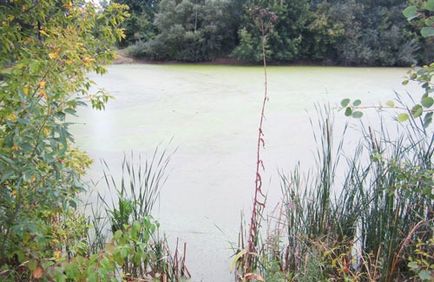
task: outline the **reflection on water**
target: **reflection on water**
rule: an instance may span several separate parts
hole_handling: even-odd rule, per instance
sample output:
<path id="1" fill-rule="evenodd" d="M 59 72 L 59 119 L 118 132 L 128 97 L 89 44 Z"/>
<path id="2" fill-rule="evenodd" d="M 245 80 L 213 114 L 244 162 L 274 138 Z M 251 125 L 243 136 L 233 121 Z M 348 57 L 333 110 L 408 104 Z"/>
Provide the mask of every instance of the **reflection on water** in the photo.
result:
<path id="1" fill-rule="evenodd" d="M 111 165 L 112 171 L 120 166 L 123 152 L 133 151 L 151 154 L 156 145 L 168 143 L 173 137 L 168 150 L 178 148 L 171 161 L 168 180 L 163 189 L 160 203 L 155 212 L 170 240 L 175 241 L 176 237 L 188 242 L 187 260 L 194 281 L 230 281 L 229 265 L 231 252 L 230 245 L 237 237 L 241 210 L 249 213 L 254 186 L 255 152 L 258 117 L 263 89 L 262 71 L 260 67 L 172 65 L 113 65 L 104 77 L 94 76 L 97 86 L 107 89 L 115 98 L 109 104 L 105 111 L 99 112 L 88 109 L 82 109 L 73 130 L 78 146 L 88 152 L 95 160 L 104 159 Z M 279 198 L 279 185 L 278 170 L 290 170 L 299 160 L 304 168 L 312 163 L 313 141 L 307 110 L 312 115 L 314 103 L 329 103 L 335 106 L 344 97 L 358 97 L 369 104 L 394 98 L 394 91 L 405 92 L 401 83 L 407 69 L 393 68 L 284 67 L 270 67 L 269 72 L 269 87 L 270 99 L 267 105 L 265 128 L 266 148 L 264 154 L 266 188 L 269 192 L 269 206 Z M 95 180 L 101 177 L 102 169 L 97 160 L 88 176 Z M 344 119 L 340 113 L 337 118 L 340 123 Z"/>

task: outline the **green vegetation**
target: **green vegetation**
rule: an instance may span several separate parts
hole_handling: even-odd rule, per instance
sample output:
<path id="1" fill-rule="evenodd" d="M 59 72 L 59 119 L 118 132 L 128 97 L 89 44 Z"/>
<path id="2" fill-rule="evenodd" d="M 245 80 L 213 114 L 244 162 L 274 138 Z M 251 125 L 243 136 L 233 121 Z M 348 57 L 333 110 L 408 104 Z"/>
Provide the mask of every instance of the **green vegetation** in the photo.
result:
<path id="1" fill-rule="evenodd" d="M 94 241 L 106 241 L 105 238 L 113 236 L 113 244 L 119 248 L 111 253 L 122 272 L 125 279 L 155 279 L 165 281 L 177 281 L 190 276 L 185 263 L 185 257 L 179 254 L 177 245 L 174 256 L 171 253 L 166 238 L 161 236 L 159 230 L 159 224 L 152 217 L 152 210 L 159 196 L 160 190 L 166 179 L 166 171 L 170 158 L 166 151 L 159 152 L 158 147 L 149 160 L 142 160 L 141 156 L 135 160 L 133 153 L 130 158 L 124 157 L 121 168 L 121 176 L 118 182 L 110 173 L 109 166 L 105 163 L 104 179 L 106 186 L 109 190 L 111 195 L 116 197 L 111 202 L 99 195 L 104 210 L 110 224 L 110 232 L 94 233 Z M 100 226 L 101 222 L 95 222 L 94 226 L 99 226 L 98 230 L 106 230 L 105 226 Z M 185 252 L 186 244 L 183 245 Z M 93 219 L 99 218 L 94 216 Z"/>
<path id="2" fill-rule="evenodd" d="M 120 25 L 127 16 L 127 6 L 114 3 L 102 9 L 87 1 L 41 1 L 24 0 L 0 2 L 0 63 L 2 76 L 0 83 L 0 280 L 5 281 L 115 281 L 126 278 L 145 278 L 178 279 L 186 272 L 182 257 L 177 252 L 171 257 L 166 241 L 159 238 L 158 224 L 151 216 L 152 206 L 156 199 L 167 160 L 166 156 L 155 153 L 150 165 L 139 169 L 145 183 L 131 183 L 132 190 L 141 192 L 132 200 L 125 194 L 118 195 L 118 202 L 111 207 L 106 206 L 107 221 L 112 225 L 111 233 L 104 228 L 101 210 L 93 209 L 93 217 L 87 218 L 83 215 L 78 195 L 87 189 L 82 177 L 92 162 L 88 155 L 74 147 L 74 140 L 69 131 L 68 116 L 75 115 L 78 107 L 90 104 L 96 109 L 103 109 L 109 97 L 103 90 L 90 94 L 92 82 L 87 76 L 89 72 L 105 73 L 104 65 L 110 63 L 114 56 L 113 45 L 125 35 Z M 134 171 L 133 165 L 125 161 L 124 165 L 128 171 Z"/>
<path id="3" fill-rule="evenodd" d="M 434 109 L 434 97 L 433 99 L 434 86 L 432 80 L 434 76 L 434 63 L 431 61 L 429 65 L 425 65 L 419 68 L 413 69 L 409 72 L 408 79 L 404 80 L 402 84 L 406 85 L 411 81 L 420 85 L 423 91 L 418 103 L 410 106 L 398 99 L 396 101 L 390 100 L 385 103 L 385 105 L 371 106 L 362 105 L 362 101 L 357 99 L 351 103 L 351 100 L 347 98 L 342 100 L 341 104 L 346 116 L 351 116 L 355 118 L 360 118 L 364 115 L 361 109 L 372 108 L 381 110 L 385 108 L 399 109 L 400 113 L 396 117 L 397 121 L 402 122 L 406 122 L 411 118 L 420 120 L 424 129 L 431 125 Z M 433 25 L 434 17 L 432 14 L 434 11 L 434 1 L 421 2 L 416 6 L 409 6 L 402 12 L 408 21 L 414 23 L 420 30 L 421 36 L 430 40 L 434 39 Z M 412 97 L 413 101 L 415 97 Z"/>
<path id="4" fill-rule="evenodd" d="M 422 126 L 414 122 L 403 125 L 395 135 L 385 130 L 385 125 L 379 125 L 378 130 L 362 127 L 362 140 L 354 147 L 344 149 L 345 139 L 350 133 L 348 128 L 336 134 L 330 109 L 319 109 L 320 117 L 317 124 L 312 124 L 318 147 L 316 155 L 316 167 L 305 174 L 300 166 L 289 173 L 281 173 L 283 198 L 280 208 L 263 222 L 262 226 L 269 226 L 267 233 L 259 232 L 260 238 L 256 250 L 257 265 L 246 272 L 241 261 L 248 253 L 240 250 L 236 257 L 239 280 L 246 281 L 254 274 L 265 281 L 404 281 L 411 279 L 430 281 L 434 277 L 432 256 L 434 232 L 433 207 L 434 201 L 433 186 L 433 135 L 424 131 Z M 245 245 L 239 245 L 239 250 L 247 249 Z"/>
<path id="5" fill-rule="evenodd" d="M 8 1 L 0 5 L 0 31 L 1 35 L 0 52 L 0 68 L 9 70 L 0 85 L 0 192 L 0 265 L 2 280 L 25 280 L 45 276 L 47 268 L 53 266 L 53 257 L 65 255 L 75 249 L 75 245 L 80 243 L 79 229 L 66 230 L 62 227 L 75 220 L 69 216 L 75 216 L 73 211 L 77 206 L 77 194 L 85 189 L 81 177 L 92 162 L 88 156 L 73 147 L 73 140 L 68 128 L 67 115 L 74 115 L 78 106 L 90 102 L 96 109 L 102 109 L 108 97 L 101 92 L 92 95 L 88 91 L 92 83 L 86 77 L 89 71 L 104 73 L 103 65 L 109 62 L 113 56 L 110 47 L 124 35 L 118 25 L 126 16 L 125 7 L 115 4 L 102 11 L 84 1 L 78 1 L 73 4 L 68 1 L 46 1 L 35 3 L 31 1 Z"/>
<path id="6" fill-rule="evenodd" d="M 433 71 L 432 64 L 412 71 L 409 79 L 417 82 L 424 91 L 419 103 L 410 108 L 398 97 L 396 101 L 402 105 L 398 108 L 393 101 L 387 102 L 387 107 L 404 111 L 397 116 L 397 122 L 409 121 L 397 128 L 397 132 L 389 132 L 381 115 L 375 129 L 362 123 L 357 127 L 362 135 L 361 141 L 346 154 L 344 148 L 347 126 L 340 135 L 341 139 L 336 145 L 332 114 L 329 108 L 319 109 L 319 123 L 314 127 L 314 139 L 319 147 L 316 155 L 316 167 L 304 175 L 298 166 L 292 173 L 281 175 L 283 200 L 277 213 L 268 218 L 264 216 L 266 195 L 262 194 L 261 185 L 256 185 L 251 220 L 246 232 L 242 223 L 234 261 L 236 281 L 406 281 L 411 280 L 432 281 L 434 274 L 433 240 L 434 236 L 433 152 L 434 133 L 426 129 L 431 125 L 433 112 L 432 83 Z M 434 1 L 424 1 L 418 6 L 410 6 L 402 12 L 409 21 L 419 17 L 422 21 L 421 35 L 425 38 L 434 38 L 431 13 L 434 9 Z M 264 33 L 264 25 L 275 25 L 275 17 L 268 17 L 264 23 L 265 15 L 272 14 L 271 9 L 252 14 L 252 20 L 262 37 L 261 44 L 264 50 L 275 29 L 270 28 Z M 361 118 L 363 114 L 360 98 L 353 101 L 347 98 L 341 101 L 341 106 L 347 117 Z M 260 142 L 258 142 L 257 163 L 264 167 L 260 154 Z M 259 127 L 259 136 L 264 145 L 262 122 Z M 266 52 L 262 51 L 262 57 L 266 75 Z M 267 78 L 265 74 L 265 99 L 267 99 Z M 261 175 L 257 168 L 256 179 L 261 181 Z M 265 225 L 269 226 L 265 235 L 261 227 Z M 258 191 L 261 196 L 261 201 L 257 200 Z M 384 110 L 382 105 L 373 108 Z M 264 115 L 262 107 L 261 122 Z"/>
<path id="7" fill-rule="evenodd" d="M 15 0 L 0 2 L 0 243 L 0 281 L 96 281 L 143 280 L 178 281 L 191 277 L 177 243 L 173 254 L 164 235 L 160 235 L 159 224 L 152 216 L 152 210 L 166 177 L 170 155 L 157 149 L 149 160 L 125 158 L 120 169 L 122 173 L 118 182 L 105 163 L 104 181 L 115 197 L 110 200 L 98 194 L 98 203 L 91 205 L 91 215 L 86 217 L 78 195 L 89 190 L 82 179 L 92 162 L 88 155 L 75 147 L 68 117 L 76 115 L 78 107 L 88 105 L 101 111 L 110 97 L 102 90 L 90 93 L 92 82 L 88 77 L 89 71 L 102 75 L 114 56 L 112 47 L 122 39 L 131 54 L 159 60 L 202 61 L 228 56 L 244 62 L 264 62 L 265 87 L 257 139 L 255 193 L 250 225 L 246 231 L 242 225 L 238 249 L 234 261 L 238 280 L 297 281 L 329 280 L 358 281 L 432 280 L 434 276 L 433 164 L 434 136 L 430 129 L 434 107 L 432 49 L 434 0 L 412 1 L 404 11 L 405 1 L 334 0 L 330 1 L 285 0 L 205 1 L 200 0 L 120 1 L 98 6 L 88 1 L 52 1 Z M 261 157 L 264 142 L 263 124 L 268 96 L 266 60 L 275 63 L 301 61 L 354 65 L 404 65 L 427 61 L 432 64 L 410 71 L 409 80 L 419 83 L 423 90 L 421 98 L 411 108 L 399 100 L 386 102 L 386 107 L 401 110 L 397 132 L 389 133 L 381 118 L 376 129 L 360 125 L 361 140 L 349 153 L 343 148 L 347 127 L 336 145 L 332 116 L 329 109 L 320 110 L 320 119 L 315 128 L 314 139 L 318 142 L 317 166 L 305 175 L 299 167 L 281 177 L 283 199 L 277 217 L 264 222 L 266 196 L 263 192 L 261 173 L 264 167 Z M 347 117 L 362 118 L 365 107 L 360 100 L 345 99 L 340 103 Z M 266 235 L 261 232 L 264 223 L 275 224 Z M 126 12 L 129 4 L 131 16 Z"/>
<path id="8" fill-rule="evenodd" d="M 342 1 L 300 0 L 267 1 L 259 0 L 223 0 L 219 1 L 199 0 L 187 0 L 137 1 L 117 1 L 129 4 L 135 24 L 126 24 L 127 36 L 122 45 L 129 45 L 130 55 L 156 60 L 171 60 L 192 62 L 212 60 L 218 58 L 230 57 L 245 63 L 261 63 L 260 35 L 255 28 L 250 15 L 251 10 L 257 6 L 268 10 L 277 16 L 275 27 L 269 36 L 267 58 L 270 63 L 281 63 L 302 62 L 326 64 L 392 66 L 407 66 L 417 63 L 427 63 L 433 56 L 433 41 L 420 35 L 418 29 L 409 24 L 401 12 L 409 3 L 404 0 L 381 1 L 359 0 Z M 431 33 L 432 23 L 421 30 L 423 35 Z M 408 1 L 421 7 L 421 1 Z"/>

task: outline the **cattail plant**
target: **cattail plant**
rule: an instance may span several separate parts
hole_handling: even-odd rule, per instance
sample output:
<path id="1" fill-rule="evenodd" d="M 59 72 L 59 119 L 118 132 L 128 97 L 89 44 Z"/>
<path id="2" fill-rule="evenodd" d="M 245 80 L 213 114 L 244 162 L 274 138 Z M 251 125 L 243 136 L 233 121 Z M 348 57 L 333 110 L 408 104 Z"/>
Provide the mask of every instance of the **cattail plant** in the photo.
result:
<path id="1" fill-rule="evenodd" d="M 409 261 L 424 252 L 432 252 L 434 246 L 419 242 L 429 242 L 433 235 L 434 227 L 433 167 L 434 135 L 415 123 L 409 123 L 399 128 L 394 134 L 390 134 L 384 125 L 382 119 L 378 131 L 361 124 L 360 141 L 348 155 L 343 145 L 347 137 L 347 128 L 345 127 L 337 143 L 334 132 L 332 113 L 328 109 L 320 111 L 319 122 L 314 126 L 315 138 L 318 145 L 315 168 L 303 174 L 298 166 L 290 175 L 282 174 L 283 203 L 286 229 L 278 239 L 281 246 L 265 247 L 263 256 L 280 266 L 278 270 L 262 269 L 265 278 L 273 277 L 278 272 L 299 281 L 326 280 L 400 281 L 411 279 L 415 274 L 409 269 Z M 425 257 L 422 263 L 432 265 L 434 259 Z M 262 265 L 266 265 L 267 260 L 263 259 Z M 425 270 L 424 275 L 430 274 Z"/>

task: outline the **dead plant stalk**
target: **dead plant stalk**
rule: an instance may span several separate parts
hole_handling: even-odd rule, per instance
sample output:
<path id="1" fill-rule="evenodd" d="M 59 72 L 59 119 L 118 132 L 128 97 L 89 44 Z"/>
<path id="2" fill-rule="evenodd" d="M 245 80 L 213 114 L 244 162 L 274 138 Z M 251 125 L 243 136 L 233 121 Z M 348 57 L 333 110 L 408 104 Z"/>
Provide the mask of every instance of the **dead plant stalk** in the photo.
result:
<path id="1" fill-rule="evenodd" d="M 262 22 L 260 26 L 262 34 L 262 38 L 261 42 L 262 48 L 262 53 L 264 76 L 264 93 L 261 110 L 258 130 L 256 154 L 256 163 L 255 190 L 249 234 L 248 249 L 249 253 L 252 254 L 256 253 L 256 245 L 259 227 L 263 210 L 265 206 L 266 197 L 262 190 L 262 180 L 261 171 L 265 170 L 264 164 L 261 155 L 261 148 L 264 148 L 265 146 L 263 126 L 265 118 L 265 112 L 266 104 L 268 100 L 268 86 L 267 71 L 266 52 L 265 48 L 266 44 L 266 37 L 264 23 Z"/>

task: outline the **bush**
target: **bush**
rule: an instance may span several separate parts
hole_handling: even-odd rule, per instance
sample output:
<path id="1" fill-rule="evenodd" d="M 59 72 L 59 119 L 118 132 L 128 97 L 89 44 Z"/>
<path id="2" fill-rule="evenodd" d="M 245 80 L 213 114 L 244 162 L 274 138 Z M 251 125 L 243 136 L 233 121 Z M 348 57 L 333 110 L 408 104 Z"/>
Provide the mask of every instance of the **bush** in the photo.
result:
<path id="1" fill-rule="evenodd" d="M 245 62 L 250 62 L 254 63 L 262 61 L 261 60 L 262 53 L 258 46 L 260 45 L 258 40 L 254 41 L 252 35 L 244 28 L 239 31 L 240 42 L 238 46 L 234 49 L 231 55 L 233 57 L 240 61 Z"/>
<path id="2" fill-rule="evenodd" d="M 145 42 L 141 41 L 138 41 L 133 44 L 127 47 L 125 51 L 128 56 L 135 58 L 142 58 L 146 56 L 147 54 L 147 45 Z"/>
<path id="3" fill-rule="evenodd" d="M 118 25 L 126 18 L 125 6 L 114 4 L 102 11 L 86 1 L 24 1 L 8 1 L 0 5 L 0 29 L 2 34 L 0 45 L 0 69 L 8 68 L 8 74 L 0 84 L 0 270 L 0 280 L 31 280 L 45 277 L 54 257 L 81 253 L 82 232 L 86 225 L 82 217 L 73 215 L 78 203 L 78 194 L 86 188 L 81 178 L 91 162 L 87 155 L 74 147 L 74 143 L 66 117 L 75 114 L 78 107 L 90 102 L 95 108 L 102 109 L 109 96 L 88 93 L 92 83 L 87 77 L 88 72 L 103 73 L 105 64 L 113 59 L 112 45 L 124 35 Z"/>

